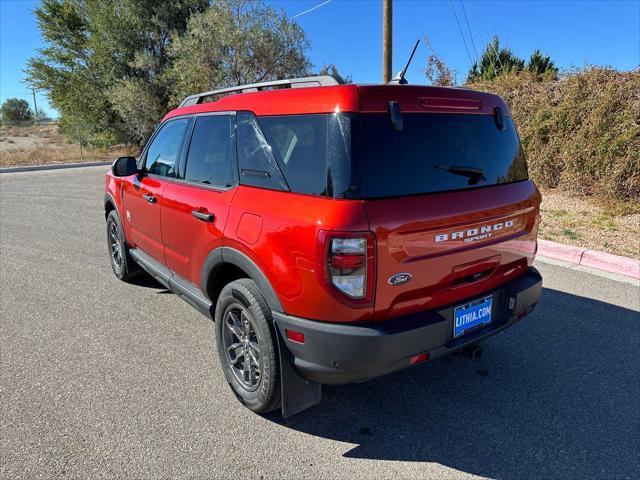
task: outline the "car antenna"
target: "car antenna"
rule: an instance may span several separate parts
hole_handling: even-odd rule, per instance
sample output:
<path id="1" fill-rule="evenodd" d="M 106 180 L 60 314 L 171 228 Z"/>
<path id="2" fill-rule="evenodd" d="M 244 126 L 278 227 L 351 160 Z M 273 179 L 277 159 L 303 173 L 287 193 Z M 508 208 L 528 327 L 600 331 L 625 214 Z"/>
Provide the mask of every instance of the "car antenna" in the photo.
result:
<path id="1" fill-rule="evenodd" d="M 414 55 L 420 41 L 419 39 L 418 39 L 406 64 L 404 68 L 392 79 L 387 83 L 392 84 L 406 84 L 409 82 L 405 79 L 405 75 Z"/>

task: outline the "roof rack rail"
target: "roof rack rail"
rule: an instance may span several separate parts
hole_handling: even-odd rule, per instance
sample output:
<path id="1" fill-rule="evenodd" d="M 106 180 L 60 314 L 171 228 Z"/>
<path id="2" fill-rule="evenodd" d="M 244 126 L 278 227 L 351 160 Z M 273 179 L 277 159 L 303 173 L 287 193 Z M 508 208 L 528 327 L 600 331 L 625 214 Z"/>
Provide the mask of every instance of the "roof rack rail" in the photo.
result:
<path id="1" fill-rule="evenodd" d="M 325 76 L 315 76 L 280 80 L 250 84 L 226 88 L 195 94 L 187 97 L 180 103 L 179 107 L 182 107 L 200 104 L 204 98 L 216 95 L 236 92 L 240 93 L 261 91 L 267 88 L 275 87 L 296 88 L 326 86 L 335 86 L 341 83 L 333 77 L 327 75 Z"/>

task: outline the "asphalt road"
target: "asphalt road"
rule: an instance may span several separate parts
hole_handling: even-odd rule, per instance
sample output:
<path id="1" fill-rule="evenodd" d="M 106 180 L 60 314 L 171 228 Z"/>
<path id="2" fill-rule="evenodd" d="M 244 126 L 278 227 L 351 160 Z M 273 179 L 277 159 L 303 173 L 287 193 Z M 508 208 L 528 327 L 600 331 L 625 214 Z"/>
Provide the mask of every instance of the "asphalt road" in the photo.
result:
<path id="1" fill-rule="evenodd" d="M 640 294 L 637 286 L 550 264 L 539 264 L 545 283 L 544 297 L 533 315 L 511 329 L 486 341 L 483 359 L 474 362 L 462 357 L 446 358 L 363 384 L 324 389 L 322 404 L 288 420 L 255 415 L 240 405 L 223 379 L 215 352 L 213 324 L 184 302 L 149 280 L 132 286 L 115 280 L 107 256 L 102 208 L 104 167 L 0 175 L 0 323 L 0 478 L 7 478 L 444 478 L 640 478 Z"/>

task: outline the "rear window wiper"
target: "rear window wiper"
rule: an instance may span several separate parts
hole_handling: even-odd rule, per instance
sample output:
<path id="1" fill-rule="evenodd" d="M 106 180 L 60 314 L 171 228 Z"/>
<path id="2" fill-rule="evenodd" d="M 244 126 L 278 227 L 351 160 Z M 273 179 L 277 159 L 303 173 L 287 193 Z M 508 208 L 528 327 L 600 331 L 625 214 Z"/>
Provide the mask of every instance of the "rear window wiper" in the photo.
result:
<path id="1" fill-rule="evenodd" d="M 434 168 L 446 171 L 453 174 L 467 177 L 469 178 L 468 185 L 475 185 L 481 182 L 486 182 L 487 180 L 482 169 L 478 168 L 461 165 L 456 165 L 436 164 Z"/>

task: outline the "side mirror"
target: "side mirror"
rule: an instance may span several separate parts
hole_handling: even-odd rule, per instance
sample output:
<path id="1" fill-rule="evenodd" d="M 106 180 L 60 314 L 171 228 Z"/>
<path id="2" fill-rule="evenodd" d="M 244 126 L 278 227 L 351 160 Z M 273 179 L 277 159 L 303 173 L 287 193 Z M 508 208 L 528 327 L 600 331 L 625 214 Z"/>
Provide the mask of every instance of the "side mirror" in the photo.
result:
<path id="1" fill-rule="evenodd" d="M 135 158 L 131 156 L 127 156 L 123 157 L 119 157 L 112 165 L 111 169 L 114 176 L 119 177 L 129 176 L 134 174 L 138 172 L 138 170 Z"/>

